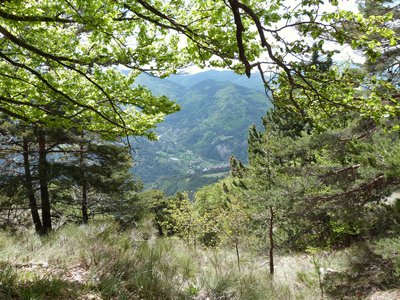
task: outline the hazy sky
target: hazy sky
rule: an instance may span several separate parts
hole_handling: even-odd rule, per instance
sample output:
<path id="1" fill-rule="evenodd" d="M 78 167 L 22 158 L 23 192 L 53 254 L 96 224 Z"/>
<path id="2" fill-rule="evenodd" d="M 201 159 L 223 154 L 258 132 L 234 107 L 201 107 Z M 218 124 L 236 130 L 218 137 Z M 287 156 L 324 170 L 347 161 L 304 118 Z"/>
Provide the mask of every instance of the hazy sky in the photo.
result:
<path id="1" fill-rule="evenodd" d="M 364 58 L 353 50 L 352 50 L 350 46 L 342 46 L 332 43 L 326 42 L 325 44 L 326 48 L 331 49 L 335 49 L 340 51 L 340 53 L 334 55 L 333 59 L 338 62 L 352 61 L 354 63 L 364 63 Z M 355 12 L 359 12 L 358 11 L 356 0 L 339 0 L 339 9 L 344 10 Z M 295 29 L 293 28 L 288 28 L 282 35 L 285 39 L 293 41 L 300 38 Z M 184 73 L 196 73 L 208 70 L 209 68 L 202 69 L 196 66 L 192 66 L 185 69 Z M 320 7 L 320 13 L 332 11 L 338 8 L 329 4 L 325 4 Z M 286 5 L 294 6 L 298 5 L 299 1 L 288 0 Z M 310 43 L 312 43 L 312 39 L 310 37 Z M 277 28 L 282 25 L 278 24 Z"/>

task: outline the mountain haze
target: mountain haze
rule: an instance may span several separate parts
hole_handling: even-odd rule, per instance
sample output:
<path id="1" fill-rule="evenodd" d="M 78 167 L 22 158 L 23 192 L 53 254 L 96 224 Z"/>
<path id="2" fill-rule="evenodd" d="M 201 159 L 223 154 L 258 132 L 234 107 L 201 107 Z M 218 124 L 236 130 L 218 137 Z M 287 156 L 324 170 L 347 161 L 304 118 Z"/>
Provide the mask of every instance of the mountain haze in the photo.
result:
<path id="1" fill-rule="evenodd" d="M 241 76 L 231 71 L 223 70 L 222 71 L 216 70 L 209 70 L 207 71 L 201 72 L 193 74 L 172 75 L 168 77 L 168 81 L 178 84 L 185 87 L 190 87 L 199 83 L 206 80 L 210 80 L 222 82 L 229 82 L 238 85 L 242 86 L 262 92 L 264 92 L 264 86 L 259 73 L 252 73 L 251 78 L 247 78 L 245 75 Z"/>

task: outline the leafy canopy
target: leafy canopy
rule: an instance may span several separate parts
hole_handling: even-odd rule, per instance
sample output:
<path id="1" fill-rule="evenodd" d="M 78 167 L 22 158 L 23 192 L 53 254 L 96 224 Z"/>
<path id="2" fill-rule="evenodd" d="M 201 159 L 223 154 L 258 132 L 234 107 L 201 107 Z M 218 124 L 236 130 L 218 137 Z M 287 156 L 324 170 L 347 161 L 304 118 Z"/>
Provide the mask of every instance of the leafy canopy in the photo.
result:
<path id="1" fill-rule="evenodd" d="M 394 47 L 398 41 L 394 31 L 382 25 L 393 17 L 391 13 L 369 16 L 343 11 L 321 13 L 320 6 L 327 4 L 337 6 L 337 1 L 304 0 L 289 6 L 281 0 L 262 1 L 256 0 L 237 1 L 170 0 L 70 1 L 53 0 L 49 1 L 3 1 L 0 7 L 0 62 L 1 66 L 0 85 L 2 92 L 0 99 L 0 112 L 25 121 L 69 128 L 79 126 L 112 137 L 128 134 L 143 135 L 154 138 L 154 134 L 149 131 L 168 114 L 174 112 L 179 108 L 164 97 L 155 97 L 143 87 L 131 88 L 135 77 L 143 70 L 163 75 L 175 72 L 177 68 L 191 64 L 229 67 L 248 76 L 257 68 L 263 75 L 265 86 L 273 92 L 279 84 L 294 108 L 304 114 L 304 106 L 311 106 L 317 111 L 308 118 L 322 112 L 331 113 L 324 105 L 341 105 L 347 110 L 349 106 L 375 113 L 377 118 L 385 114 L 397 115 L 400 109 L 395 101 L 395 85 L 387 83 L 384 94 L 376 88 L 378 78 L 352 77 L 339 69 L 333 69 L 319 82 L 319 73 L 312 64 L 306 63 L 313 51 L 318 50 L 329 58 L 336 52 L 325 46 L 324 40 L 333 40 L 342 45 L 348 43 L 354 48 L 359 47 L 373 60 L 380 56 L 383 48 Z M 294 41 L 286 38 L 294 27 L 304 36 Z M 116 68 L 119 64 L 134 70 L 126 78 Z M 354 94 L 354 88 L 365 85 L 372 89 L 361 95 Z M 354 39 L 346 30 L 350 26 L 357 29 L 358 38 Z M 333 87 L 326 87 L 323 83 L 332 83 Z M 334 95 L 343 95 L 341 100 Z"/>

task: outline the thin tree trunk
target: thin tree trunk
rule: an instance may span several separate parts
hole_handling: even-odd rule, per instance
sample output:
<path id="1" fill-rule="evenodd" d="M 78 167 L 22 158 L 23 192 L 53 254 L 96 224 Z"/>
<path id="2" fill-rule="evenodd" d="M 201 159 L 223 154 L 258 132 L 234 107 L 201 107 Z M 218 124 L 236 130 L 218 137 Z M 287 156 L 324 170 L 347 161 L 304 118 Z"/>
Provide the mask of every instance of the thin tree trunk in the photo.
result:
<path id="1" fill-rule="evenodd" d="M 23 150 L 24 168 L 25 186 L 29 203 L 32 219 L 35 227 L 35 231 L 40 234 L 44 233 L 43 232 L 43 228 L 38 211 L 36 199 L 34 194 L 34 190 L 32 182 L 33 181 L 30 169 L 29 154 L 29 146 L 28 142 L 25 138 L 23 141 Z"/>
<path id="2" fill-rule="evenodd" d="M 238 243 L 235 243 L 235 247 L 236 253 L 237 263 L 239 272 L 241 271 L 240 262 L 240 255 L 238 245 L 239 247 Z"/>
<path id="3" fill-rule="evenodd" d="M 39 129 L 37 132 L 37 137 L 39 148 L 39 161 L 38 170 L 41 200 L 42 215 L 43 233 L 46 234 L 50 232 L 52 228 L 51 219 L 51 211 L 50 198 L 48 188 L 48 177 L 47 162 L 46 139 L 45 135 L 43 131 Z"/>
<path id="4" fill-rule="evenodd" d="M 11 204 L 8 210 L 7 215 L 7 223 L 8 225 L 11 224 L 11 220 L 12 208 L 12 204 Z"/>
<path id="5" fill-rule="evenodd" d="M 80 165 L 82 172 L 82 180 L 83 178 L 82 187 L 82 195 L 81 204 L 82 218 L 82 222 L 83 224 L 87 224 L 89 219 L 88 212 L 88 200 L 87 196 L 88 184 L 87 184 L 85 168 L 84 161 L 84 151 L 85 151 L 83 143 L 83 141 L 80 146 Z M 82 138 L 83 140 L 83 136 L 82 134 Z"/>
<path id="6" fill-rule="evenodd" d="M 82 220 L 83 224 L 87 224 L 89 219 L 88 212 L 87 192 L 87 183 L 85 179 L 84 178 L 84 182 L 82 188 L 82 208 L 81 206 L 82 214 Z"/>
<path id="7" fill-rule="evenodd" d="M 269 222 L 269 240 L 270 244 L 269 255 L 269 266 L 270 274 L 273 275 L 274 273 L 274 249 L 273 230 L 274 214 L 273 207 L 271 206 L 269 206 L 270 215 Z"/>

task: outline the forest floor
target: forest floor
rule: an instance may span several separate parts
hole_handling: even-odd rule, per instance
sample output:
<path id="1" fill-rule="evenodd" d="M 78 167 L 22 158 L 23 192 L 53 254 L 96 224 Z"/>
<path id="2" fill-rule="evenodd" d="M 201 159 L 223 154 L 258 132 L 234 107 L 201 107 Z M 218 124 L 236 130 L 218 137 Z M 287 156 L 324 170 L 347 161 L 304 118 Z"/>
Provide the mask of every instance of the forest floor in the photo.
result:
<path id="1" fill-rule="evenodd" d="M 275 274 L 273 278 L 268 274 L 268 261 L 266 257 L 249 249 L 242 249 L 241 258 L 241 269 L 239 273 L 234 251 L 228 247 L 224 249 L 206 249 L 189 247 L 177 239 L 157 239 L 150 227 L 121 232 L 113 223 L 85 226 L 67 225 L 47 237 L 41 238 L 27 230 L 12 233 L 4 231 L 0 233 L 0 299 L 70 300 L 131 299 L 194 299 L 198 300 L 227 299 L 305 299 L 321 299 L 321 287 L 324 293 L 324 299 L 352 299 L 391 300 L 400 299 L 400 289 L 395 289 L 396 285 L 387 280 L 394 278 L 385 276 L 389 271 L 387 265 L 378 266 L 369 264 L 374 256 L 368 255 L 355 248 L 336 251 L 322 251 L 313 254 L 307 253 L 278 254 L 275 261 Z M 389 253 L 400 245 L 400 239 L 385 240 L 384 247 L 376 246 L 376 253 Z M 351 280 L 343 284 L 343 278 L 348 275 Z M 359 271 L 364 263 L 368 272 Z M 357 273 L 351 269 L 351 265 L 357 265 Z M 356 250 L 362 255 L 355 257 Z"/>
<path id="2" fill-rule="evenodd" d="M 395 289 L 397 290 L 385 291 L 378 291 L 373 293 L 368 299 L 371 300 L 393 300 L 400 299 L 400 289 Z"/>

